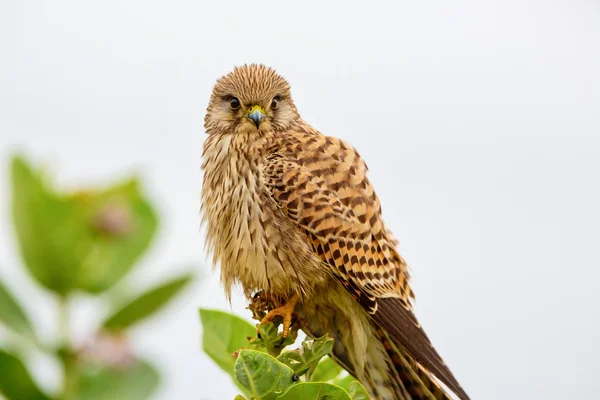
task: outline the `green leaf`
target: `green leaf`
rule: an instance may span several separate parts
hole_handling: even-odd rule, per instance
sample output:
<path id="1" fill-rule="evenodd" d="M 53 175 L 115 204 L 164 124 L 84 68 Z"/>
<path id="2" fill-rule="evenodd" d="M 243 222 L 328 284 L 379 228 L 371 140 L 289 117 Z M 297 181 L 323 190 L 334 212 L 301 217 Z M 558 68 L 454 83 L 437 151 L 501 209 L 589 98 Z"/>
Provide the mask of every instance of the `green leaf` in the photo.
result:
<path id="1" fill-rule="evenodd" d="M 75 286 L 74 281 L 76 277 L 73 270 L 74 266 L 69 259 L 69 247 L 64 245 L 64 237 L 70 231 L 69 224 L 73 220 L 71 209 L 67 203 L 50 190 L 41 173 L 33 170 L 31 166 L 21 156 L 13 156 L 11 163 L 12 195 L 12 213 L 15 231 L 21 255 L 30 274 L 42 285 L 50 290 L 64 295 Z"/>
<path id="2" fill-rule="evenodd" d="M 342 388 L 348 392 L 353 400 L 370 400 L 367 392 L 363 385 L 358 382 L 353 376 L 349 375 L 345 375 L 345 376 L 334 379 L 332 383 L 337 386 Z"/>
<path id="3" fill-rule="evenodd" d="M 254 350 L 241 350 L 234 366 L 235 378 L 242 386 L 248 390 L 250 394 L 258 399 L 265 400 L 273 400 L 286 391 L 294 382 L 293 377 L 294 373 L 289 367 L 278 361 L 273 357 L 265 353 Z"/>
<path id="4" fill-rule="evenodd" d="M 290 329 L 288 336 L 284 339 L 278 331 L 277 326 L 270 322 L 263 324 L 258 324 L 256 328 L 260 335 L 260 339 L 251 342 L 252 345 L 259 344 L 266 349 L 269 354 L 275 357 L 279 356 L 282 350 L 287 346 L 294 343 L 297 337 L 297 330 Z"/>
<path id="5" fill-rule="evenodd" d="M 71 232 L 73 236 L 65 239 L 65 242 L 73 246 L 73 263 L 76 267 L 77 275 L 77 287 L 91 293 L 99 293 L 111 287 L 128 273 L 149 246 L 156 233 L 158 222 L 156 214 L 151 205 L 143 196 L 140 183 L 135 177 L 101 191 L 94 190 L 72 194 L 66 199 L 71 207 L 74 217 Z"/>
<path id="6" fill-rule="evenodd" d="M 328 357 L 321 360 L 321 361 L 317 366 L 311 377 L 311 382 L 327 382 L 340 387 L 347 391 L 352 400 L 369 400 L 369 396 L 366 390 L 361 383 L 357 381 L 354 377 L 350 375 L 338 364 L 330 357 Z"/>
<path id="7" fill-rule="evenodd" d="M 356 380 L 355 380 L 351 382 L 346 390 L 347 390 L 352 400 L 368 400 L 370 399 L 368 394 L 366 390 L 362 384 Z"/>
<path id="8" fill-rule="evenodd" d="M 126 367 L 113 368 L 106 366 L 101 366 L 92 364 L 88 364 L 83 367 L 79 379 L 79 389 L 75 400 L 111 400 L 115 399 L 144 400 L 150 398 L 158 386 L 160 379 L 159 374 L 153 366 L 142 360 L 136 360 Z"/>
<path id="9" fill-rule="evenodd" d="M 347 390 L 349 389 L 350 384 L 356 380 L 352 375 L 343 373 L 345 374 L 341 375 L 332 380 L 331 383 L 341 387 Z"/>
<path id="10" fill-rule="evenodd" d="M 124 329 L 153 314 L 167 303 L 193 279 L 192 275 L 188 274 L 162 284 L 144 293 L 135 299 L 108 318 L 103 324 L 104 328 L 114 330 Z"/>
<path id="11" fill-rule="evenodd" d="M 311 376 L 311 382 L 329 382 L 338 376 L 342 371 L 342 367 L 337 364 L 331 357 L 325 357 L 318 363 L 314 371 Z"/>
<path id="12" fill-rule="evenodd" d="M 347 392 L 343 389 L 334 385 L 326 383 L 305 382 L 294 385 L 282 395 L 276 398 L 279 400 L 351 400 L 351 398 Z"/>
<path id="13" fill-rule="evenodd" d="M 203 328 L 203 350 L 223 371 L 230 375 L 234 383 L 246 394 L 248 394 L 247 390 L 235 380 L 234 371 L 234 366 L 235 362 L 234 353 L 243 348 L 249 348 L 258 349 L 262 346 L 258 339 L 252 337 L 256 334 L 256 330 L 251 324 L 236 316 L 228 313 L 216 310 L 200 309 L 199 311 Z"/>
<path id="14" fill-rule="evenodd" d="M 35 335 L 33 327 L 29 319 L 17 301 L 8 290 L 2 281 L 0 281 L 0 321 L 17 333 L 28 338 L 35 340 Z"/>
<path id="15" fill-rule="evenodd" d="M 237 396 L 233 399 L 236 400 L 246 400 L 246 398 L 241 395 L 235 395 Z"/>
<path id="16" fill-rule="evenodd" d="M 104 291 L 113 285 L 127 273 L 148 247 L 157 229 L 157 218 L 151 206 L 142 195 L 139 182 L 135 179 L 131 179 L 104 190 L 93 190 L 68 194 L 57 193 L 49 184 L 41 172 L 34 170 L 21 156 L 14 156 L 11 165 L 12 189 L 12 213 L 17 238 L 24 263 L 32 276 L 44 287 L 63 295 L 77 288 L 93 293 Z"/>
<path id="17" fill-rule="evenodd" d="M 305 340 L 302 344 L 302 350 L 298 350 L 283 352 L 277 359 L 287 365 L 299 376 L 304 375 L 310 368 L 315 368 L 321 359 L 332 351 L 333 345 L 333 339 L 324 336 L 315 340 Z"/>
<path id="18" fill-rule="evenodd" d="M 0 394 L 4 396 L 8 400 L 49 400 L 49 397 L 42 392 L 33 381 L 29 373 L 21 361 L 15 356 L 0 349 Z"/>
<path id="19" fill-rule="evenodd" d="M 234 378 L 234 368 L 235 360 L 233 354 L 238 350 L 248 347 L 249 343 L 248 338 L 256 335 L 256 329 L 248 322 L 234 315 L 217 310 L 199 309 L 203 330 L 203 349 L 220 368 Z"/>

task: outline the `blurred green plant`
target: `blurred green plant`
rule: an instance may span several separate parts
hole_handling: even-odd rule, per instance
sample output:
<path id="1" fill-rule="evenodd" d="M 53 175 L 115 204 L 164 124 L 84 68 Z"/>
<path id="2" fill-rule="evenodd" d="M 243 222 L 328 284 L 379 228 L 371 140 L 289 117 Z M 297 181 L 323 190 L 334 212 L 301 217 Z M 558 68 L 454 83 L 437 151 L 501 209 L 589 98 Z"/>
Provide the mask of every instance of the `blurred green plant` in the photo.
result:
<path id="1" fill-rule="evenodd" d="M 0 280 L 0 321 L 12 338 L 28 344 L 27 348 L 48 353 L 60 361 L 63 371 L 62 387 L 59 394 L 51 395 L 40 389 L 30 375 L 15 345 L 0 350 L 0 394 L 9 400 L 99 400 L 118 399 L 141 400 L 149 398 L 158 386 L 160 377 L 155 367 L 132 352 L 127 340 L 127 329 L 154 315 L 193 279 L 192 274 L 186 274 L 161 284 L 143 293 L 138 293 L 116 307 L 108 296 L 100 297 L 111 311 L 84 346 L 76 346 L 69 336 L 70 329 L 69 308 L 75 292 L 82 292 L 98 297 L 119 282 L 135 267 L 137 261 L 148 249 L 157 230 L 158 218 L 150 203 L 143 195 L 139 181 L 133 178 L 104 189 L 93 189 L 75 192 L 61 192 L 54 188 L 43 171 L 34 169 L 22 156 L 14 156 L 11 161 L 12 199 L 12 214 L 17 240 L 24 265 L 32 278 L 59 299 L 59 343 L 50 343 L 36 334 L 36 329 L 22 307 L 6 285 Z"/>
<path id="2" fill-rule="evenodd" d="M 288 348 L 296 342 L 298 330 L 294 326 L 286 339 L 282 339 L 278 331 L 279 322 L 253 325 L 234 315 L 217 310 L 200 309 L 200 316 L 203 327 L 203 349 L 223 371 L 230 375 L 243 394 L 236 396 L 235 400 L 369 400 L 368 394 L 361 384 L 328 356 L 332 350 L 334 340 L 325 336 L 314 340 L 306 339 L 301 344 L 301 348 L 292 350 Z M 261 317 L 254 309 L 253 318 L 259 321 Z"/>

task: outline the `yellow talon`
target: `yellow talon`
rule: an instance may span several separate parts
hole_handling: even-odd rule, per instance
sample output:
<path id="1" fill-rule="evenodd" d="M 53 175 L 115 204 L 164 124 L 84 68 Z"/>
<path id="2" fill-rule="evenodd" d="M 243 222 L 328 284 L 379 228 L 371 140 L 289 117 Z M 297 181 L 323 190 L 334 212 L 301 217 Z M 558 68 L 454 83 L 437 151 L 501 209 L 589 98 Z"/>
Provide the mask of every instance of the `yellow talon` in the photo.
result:
<path id="1" fill-rule="evenodd" d="M 291 325 L 292 317 L 295 307 L 299 299 L 297 293 L 285 304 L 268 312 L 268 314 L 262 319 L 260 323 L 261 325 L 270 322 L 272 322 L 274 318 L 278 317 L 282 317 L 283 321 L 283 330 L 281 336 L 282 338 L 286 338 L 288 334 Z"/>

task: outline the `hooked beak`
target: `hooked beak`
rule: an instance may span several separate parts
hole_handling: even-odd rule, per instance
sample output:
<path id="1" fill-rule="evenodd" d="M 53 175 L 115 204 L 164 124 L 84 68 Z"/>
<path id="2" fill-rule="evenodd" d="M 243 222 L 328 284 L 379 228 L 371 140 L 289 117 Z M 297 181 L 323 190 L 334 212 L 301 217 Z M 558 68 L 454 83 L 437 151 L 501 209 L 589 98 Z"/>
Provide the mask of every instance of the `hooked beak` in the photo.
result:
<path id="1" fill-rule="evenodd" d="M 266 114 L 264 108 L 260 106 L 256 105 L 252 106 L 247 116 L 250 120 L 252 120 L 257 128 L 257 130 L 262 120 L 265 118 Z"/>

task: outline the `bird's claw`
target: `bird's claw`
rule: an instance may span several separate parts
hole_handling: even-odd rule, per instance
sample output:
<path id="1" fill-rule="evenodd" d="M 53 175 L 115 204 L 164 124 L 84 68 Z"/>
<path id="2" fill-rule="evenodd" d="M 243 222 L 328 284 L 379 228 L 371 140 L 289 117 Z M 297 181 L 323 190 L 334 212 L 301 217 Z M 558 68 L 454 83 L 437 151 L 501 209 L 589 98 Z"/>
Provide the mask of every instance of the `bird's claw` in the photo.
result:
<path id="1" fill-rule="evenodd" d="M 281 336 L 284 340 L 287 337 L 292 323 L 292 316 L 294 312 L 295 307 L 298 301 L 297 295 L 294 295 L 288 302 L 283 305 L 268 312 L 268 314 L 262 319 L 260 323 L 261 325 L 270 322 L 272 322 L 275 318 L 280 317 L 283 319 L 283 330 Z"/>

